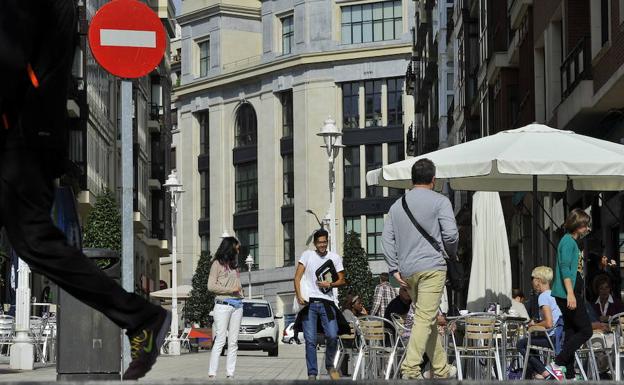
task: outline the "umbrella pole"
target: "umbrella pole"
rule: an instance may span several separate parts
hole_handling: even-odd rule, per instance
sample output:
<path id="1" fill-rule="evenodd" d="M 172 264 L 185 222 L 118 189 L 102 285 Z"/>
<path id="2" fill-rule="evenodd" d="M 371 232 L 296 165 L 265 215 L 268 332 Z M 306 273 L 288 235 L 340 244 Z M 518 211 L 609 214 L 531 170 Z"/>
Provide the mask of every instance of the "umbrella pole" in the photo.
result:
<path id="1" fill-rule="evenodd" d="M 532 245 L 533 263 L 533 267 L 537 266 L 539 265 L 538 258 L 538 249 L 537 234 L 538 220 L 537 216 L 538 212 L 538 192 L 537 185 L 538 179 L 537 175 L 533 175 L 533 179 L 532 184 L 533 190 L 532 217 L 533 221 L 532 226 Z"/>

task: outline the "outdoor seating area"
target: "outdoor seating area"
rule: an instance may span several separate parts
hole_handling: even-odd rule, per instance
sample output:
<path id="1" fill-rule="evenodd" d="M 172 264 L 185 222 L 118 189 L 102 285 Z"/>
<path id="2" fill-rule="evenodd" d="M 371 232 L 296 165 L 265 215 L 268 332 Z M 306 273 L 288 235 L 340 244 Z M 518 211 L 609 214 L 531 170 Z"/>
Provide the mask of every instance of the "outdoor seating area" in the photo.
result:
<path id="1" fill-rule="evenodd" d="M 530 354 L 534 355 L 544 362 L 549 362 L 554 357 L 555 342 L 550 339 L 545 329 L 541 327 L 528 327 L 528 320 L 508 314 L 491 312 L 478 312 L 448 318 L 442 337 L 449 362 L 458 368 L 458 380 L 519 380 L 525 378 Z M 350 361 L 353 380 L 401 379 L 400 367 L 406 355 L 408 340 L 405 336 L 406 329 L 400 316 L 393 314 L 392 321 L 377 317 L 366 316 L 358 318 L 354 323 L 355 344 L 344 342 L 354 337 L 349 335 L 340 336 L 339 350 L 336 359 L 337 366 L 346 354 L 357 359 Z M 598 362 L 608 365 L 608 374 L 618 382 L 622 377 L 622 360 L 624 356 L 624 313 L 620 313 L 610 318 L 608 330 L 596 334 L 576 354 L 576 369 L 579 379 L 599 381 L 603 379 L 598 369 Z M 531 339 L 545 336 L 549 341 L 550 347 L 532 345 Z M 518 341 L 522 338 L 528 338 L 528 348 L 524 356 L 517 348 Z M 423 371 L 425 378 L 432 375 L 429 364 L 424 366 Z"/>
<path id="2" fill-rule="evenodd" d="M 30 329 L 28 335 L 34 346 L 34 361 L 45 365 L 46 364 L 56 362 L 57 322 L 55 313 L 44 312 L 42 316 L 30 316 Z M 11 347 L 16 341 L 16 321 L 14 316 L 5 314 L 0 314 L 0 357 L 10 357 L 10 351 Z"/>

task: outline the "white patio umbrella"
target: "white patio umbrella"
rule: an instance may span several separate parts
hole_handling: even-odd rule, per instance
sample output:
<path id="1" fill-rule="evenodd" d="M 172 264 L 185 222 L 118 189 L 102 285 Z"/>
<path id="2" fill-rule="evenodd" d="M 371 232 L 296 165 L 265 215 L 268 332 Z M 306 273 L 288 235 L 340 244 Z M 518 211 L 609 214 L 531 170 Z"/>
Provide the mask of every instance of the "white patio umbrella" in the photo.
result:
<path id="1" fill-rule="evenodd" d="M 172 299 L 172 288 L 168 288 L 150 293 L 150 297 L 154 298 L 165 299 Z M 191 290 L 192 290 L 192 286 L 188 285 L 181 285 L 177 287 L 177 295 L 178 299 L 185 299 L 189 298 Z"/>
<path id="2" fill-rule="evenodd" d="M 566 190 L 568 181 L 572 182 L 573 188 L 577 190 L 606 191 L 615 191 L 624 190 L 624 146 L 619 144 L 548 127 L 540 124 L 532 124 L 521 128 L 506 131 L 391 164 L 367 173 L 367 184 L 403 188 L 411 188 L 411 167 L 420 158 L 430 158 L 436 165 L 436 177 L 439 183 L 448 180 L 453 190 L 482 191 L 532 191 L 534 179 L 537 176 L 537 190 L 545 192 L 562 192 Z"/>
<path id="3" fill-rule="evenodd" d="M 467 297 L 467 309 L 472 312 L 480 312 L 491 302 L 498 303 L 507 308 L 511 303 L 512 280 L 510 255 L 504 217 L 500 198 L 498 192 L 476 192 L 473 197 L 472 228 L 472 265 Z"/>
<path id="4" fill-rule="evenodd" d="M 575 190 L 600 191 L 617 191 L 624 190 L 624 149 L 623 145 L 537 124 L 531 124 L 518 129 L 503 131 L 499 133 L 391 164 L 367 173 L 367 184 L 403 188 L 411 188 L 411 167 L 418 159 L 429 158 L 436 164 L 437 187 L 440 188 L 443 181 L 448 181 L 454 190 L 481 191 L 533 191 L 533 254 L 537 254 L 537 215 L 537 192 L 565 192 L 569 182 Z"/>

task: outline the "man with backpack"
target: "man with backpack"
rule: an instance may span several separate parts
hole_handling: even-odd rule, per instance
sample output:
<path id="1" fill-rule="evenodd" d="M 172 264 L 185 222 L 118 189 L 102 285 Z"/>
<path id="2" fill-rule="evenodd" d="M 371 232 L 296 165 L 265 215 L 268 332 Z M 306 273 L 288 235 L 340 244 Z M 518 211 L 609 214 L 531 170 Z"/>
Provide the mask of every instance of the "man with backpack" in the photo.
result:
<path id="1" fill-rule="evenodd" d="M 412 168 L 412 178 L 413 188 L 393 204 L 386 219 L 382 236 L 382 244 L 386 261 L 390 272 L 402 286 L 407 287 L 415 307 L 414 321 L 405 359 L 401 368 L 403 379 L 422 379 L 421 366 L 425 352 L 431 359 L 432 370 L 435 378 L 451 378 L 456 376 L 457 369 L 449 364 L 435 322 L 446 282 L 447 268 L 447 258 L 456 254 L 459 236 L 453 210 L 449 199 L 433 190 L 435 183 L 435 166 L 429 158 L 416 161 Z"/>

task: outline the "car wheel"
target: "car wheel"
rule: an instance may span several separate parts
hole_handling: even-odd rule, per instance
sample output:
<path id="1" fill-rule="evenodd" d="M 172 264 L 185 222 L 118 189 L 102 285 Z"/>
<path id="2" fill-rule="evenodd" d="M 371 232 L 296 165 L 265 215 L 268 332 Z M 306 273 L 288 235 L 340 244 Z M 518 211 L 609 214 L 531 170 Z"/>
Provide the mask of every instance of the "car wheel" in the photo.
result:
<path id="1" fill-rule="evenodd" d="M 276 346 L 275 348 L 268 351 L 269 358 L 270 357 L 277 357 L 278 355 L 278 347 Z"/>

